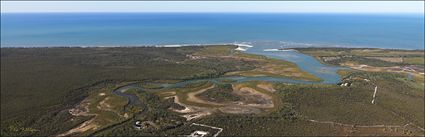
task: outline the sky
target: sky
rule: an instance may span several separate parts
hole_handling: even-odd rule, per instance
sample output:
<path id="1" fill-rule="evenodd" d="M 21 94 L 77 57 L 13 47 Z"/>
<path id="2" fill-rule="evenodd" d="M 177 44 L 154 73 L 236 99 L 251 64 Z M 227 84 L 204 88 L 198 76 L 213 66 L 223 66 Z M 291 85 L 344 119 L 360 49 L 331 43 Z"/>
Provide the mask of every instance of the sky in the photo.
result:
<path id="1" fill-rule="evenodd" d="M 401 1 L 265 1 L 184 1 L 112 1 L 1 1 L 1 13 L 12 12 L 282 12 L 335 13 L 419 13 L 424 14 L 424 1 L 409 1 L 405 2 Z"/>

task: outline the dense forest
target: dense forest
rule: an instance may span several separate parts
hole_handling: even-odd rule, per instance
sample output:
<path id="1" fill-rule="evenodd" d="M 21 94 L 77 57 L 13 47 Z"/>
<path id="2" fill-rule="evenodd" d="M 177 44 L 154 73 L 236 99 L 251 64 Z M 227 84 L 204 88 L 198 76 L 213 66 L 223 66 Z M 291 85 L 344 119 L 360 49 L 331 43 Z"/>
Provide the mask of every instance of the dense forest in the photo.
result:
<path id="1" fill-rule="evenodd" d="M 114 110 L 119 116 L 126 111 L 135 112 L 122 119 L 116 120 L 96 130 L 81 134 L 69 134 L 72 135 L 105 136 L 169 136 L 188 135 L 194 131 L 199 130 L 218 133 L 218 129 L 195 125 L 194 123 L 210 125 L 223 129 L 220 136 L 311 136 L 315 135 L 334 136 L 353 135 L 357 136 L 374 135 L 404 135 L 424 135 L 420 128 L 424 126 L 424 87 L 422 79 L 412 79 L 403 73 L 381 72 L 371 72 L 356 70 L 341 70 L 337 72 L 343 77 L 340 84 L 298 84 L 258 81 L 251 81 L 244 84 L 253 89 L 260 89 L 272 98 L 276 106 L 260 113 L 235 114 L 218 112 L 198 119 L 188 120 L 170 109 L 184 109 L 172 98 L 162 98 L 159 93 L 153 92 L 162 88 L 161 82 L 174 83 L 196 79 L 220 77 L 234 71 L 250 71 L 259 66 L 255 59 L 263 57 L 238 53 L 238 56 L 254 56 L 249 58 L 221 58 L 220 55 L 228 55 L 236 46 L 222 45 L 215 48 L 200 46 L 176 47 L 161 47 L 79 48 L 2 48 L 1 53 L 1 136 L 51 136 L 66 132 L 97 116 L 74 116 L 68 111 L 88 99 L 92 99 L 99 103 L 113 98 L 111 91 L 123 85 L 134 83 L 145 89 L 152 89 L 152 92 L 144 92 L 136 89 L 125 92 L 136 95 L 142 103 L 133 105 L 120 101 L 117 95 L 111 108 L 121 105 L 125 107 Z M 306 48 L 299 51 L 317 57 L 340 57 L 326 63 L 337 65 L 342 62 L 356 61 L 362 63 L 372 62 L 376 66 L 411 65 L 413 62 L 389 62 L 377 57 L 401 57 L 413 59 L 414 65 L 419 65 L 417 57 L 423 57 L 423 52 L 392 50 L 383 51 L 375 49 L 348 49 L 324 48 L 320 50 Z M 196 96 L 202 99 L 213 102 L 229 102 L 243 100 L 233 92 L 236 81 L 224 79 L 213 82 L 209 81 L 194 82 L 167 92 L 175 92 L 176 97 L 186 92 L 197 92 L 186 89 L 204 89 L 214 83 L 216 86 Z M 136 129 L 134 125 L 138 121 L 145 122 L 146 128 Z M 375 86 L 378 90 L 376 103 L 371 103 Z M 109 117 L 108 112 L 101 116 Z M 385 125 L 382 127 L 372 127 L 376 125 Z M 345 87 L 343 83 L 351 83 Z"/>
<path id="2" fill-rule="evenodd" d="M 146 80 L 179 80 L 212 77 L 216 77 L 230 71 L 248 70 L 253 68 L 252 63 L 241 60 L 206 58 L 194 60 L 189 59 L 188 55 L 206 48 L 201 46 L 195 46 L 191 47 L 169 48 L 148 47 L 90 48 L 1 48 L 1 131 L 2 135 L 51 135 L 59 133 L 81 123 L 85 119 L 75 120 L 71 123 L 64 122 L 69 118 L 69 114 L 64 110 L 74 105 L 87 97 L 92 88 L 99 88 L 104 87 L 109 84 L 117 83 L 123 81 Z M 227 47 L 234 48 L 232 45 Z"/>

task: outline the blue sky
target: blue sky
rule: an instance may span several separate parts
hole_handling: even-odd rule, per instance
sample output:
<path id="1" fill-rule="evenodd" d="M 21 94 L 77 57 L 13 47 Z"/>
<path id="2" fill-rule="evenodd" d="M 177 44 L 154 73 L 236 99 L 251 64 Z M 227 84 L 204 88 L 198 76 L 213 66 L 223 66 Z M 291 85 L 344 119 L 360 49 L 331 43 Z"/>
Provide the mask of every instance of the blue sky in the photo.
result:
<path id="1" fill-rule="evenodd" d="M 302 12 L 325 13 L 333 12 L 334 13 L 420 13 L 424 14 L 424 1 L 410 1 L 406 2 L 400 1 L 297 1 L 246 1 L 126 1 L 122 2 L 114 1 L 31 1 L 1 1 L 1 12 L 83 12 Z"/>

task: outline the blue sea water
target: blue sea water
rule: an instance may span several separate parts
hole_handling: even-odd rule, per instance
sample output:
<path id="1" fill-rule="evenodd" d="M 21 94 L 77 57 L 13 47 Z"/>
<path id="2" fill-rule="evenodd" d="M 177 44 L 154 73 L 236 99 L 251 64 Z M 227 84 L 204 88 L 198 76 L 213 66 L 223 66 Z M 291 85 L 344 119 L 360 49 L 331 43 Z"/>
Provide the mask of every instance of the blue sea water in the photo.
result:
<path id="1" fill-rule="evenodd" d="M 424 14 L 330 14 L 284 13 L 1 13 L 1 47 L 26 47 L 73 46 L 129 46 L 175 44 L 199 44 L 245 42 L 257 43 L 262 42 L 271 42 L 281 46 L 328 46 L 361 47 L 393 48 L 408 49 L 424 49 Z"/>
<path id="2" fill-rule="evenodd" d="M 340 78 L 336 71 L 344 68 L 324 65 L 312 57 L 295 51 L 267 51 L 285 47 L 310 47 L 314 46 L 323 47 L 329 46 L 334 47 L 361 47 L 407 49 L 424 49 L 424 14 L 312 14 L 254 13 L 1 13 L 1 47 L 39 47 L 72 46 L 131 46 L 195 44 L 234 43 L 253 45 L 244 48 L 246 52 L 289 61 L 296 63 L 302 69 L 323 79 L 322 83 L 338 83 Z M 241 80 L 267 80 L 283 82 L 299 83 L 300 81 L 282 78 L 262 77 L 248 77 Z M 310 83 L 302 80 L 301 83 Z"/>

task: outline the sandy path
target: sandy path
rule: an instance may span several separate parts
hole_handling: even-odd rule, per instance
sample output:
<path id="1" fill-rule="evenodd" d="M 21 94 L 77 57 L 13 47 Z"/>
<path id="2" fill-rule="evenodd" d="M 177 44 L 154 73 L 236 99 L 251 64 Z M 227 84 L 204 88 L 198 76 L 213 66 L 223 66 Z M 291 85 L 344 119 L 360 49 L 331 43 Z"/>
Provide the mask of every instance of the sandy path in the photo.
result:
<path id="1" fill-rule="evenodd" d="M 100 127 L 101 126 L 97 124 L 93 121 L 97 118 L 98 114 L 92 113 L 88 113 L 90 112 L 89 108 L 88 108 L 91 103 L 87 100 L 83 100 L 79 105 L 74 108 L 69 110 L 69 113 L 74 116 L 94 116 L 94 117 L 86 121 L 74 128 L 64 133 L 57 135 L 58 136 L 67 136 L 76 133 L 81 133 L 85 132 L 89 130 L 94 130 Z M 107 101 L 111 98 L 107 97 L 100 102 L 99 103 L 96 107 L 100 110 L 110 111 L 115 112 L 109 108 L 112 107 L 107 103 L 105 102 Z M 118 114 L 119 113 L 116 113 L 120 116 L 122 116 Z"/>
<path id="2" fill-rule="evenodd" d="M 182 110 L 178 110 L 174 109 L 172 110 L 179 113 L 185 113 L 184 115 L 180 115 L 185 118 L 186 118 L 187 121 L 189 121 L 193 119 L 195 119 L 208 115 L 212 114 L 209 109 L 202 108 L 186 105 L 180 102 L 178 96 L 174 96 L 174 102 L 186 108 Z"/>
<path id="3" fill-rule="evenodd" d="M 223 104 L 213 102 L 205 101 L 195 96 L 202 93 L 206 91 L 215 87 L 213 84 L 212 86 L 208 87 L 204 89 L 203 89 L 193 92 L 188 93 L 187 96 L 188 96 L 187 101 L 198 103 L 211 105 L 215 105 L 220 106 L 225 105 Z"/>
<path id="4" fill-rule="evenodd" d="M 174 96 L 174 101 L 175 103 L 180 105 L 181 106 L 185 107 L 185 109 L 181 110 L 172 109 L 175 111 L 181 113 L 188 113 L 195 112 L 195 108 L 194 110 L 193 108 L 189 106 L 184 104 L 181 102 L 180 101 L 178 97 L 179 96 Z"/>
<path id="5" fill-rule="evenodd" d="M 95 124 L 93 124 L 94 118 L 95 120 L 95 117 L 91 119 L 87 121 L 86 121 L 77 127 L 70 130 L 64 133 L 57 135 L 58 136 L 66 136 L 70 135 L 74 133 L 81 133 L 89 130 L 98 128 L 99 126 Z"/>
<path id="6" fill-rule="evenodd" d="M 257 87 L 268 91 L 271 92 L 275 92 L 276 91 L 271 84 L 258 84 Z"/>

